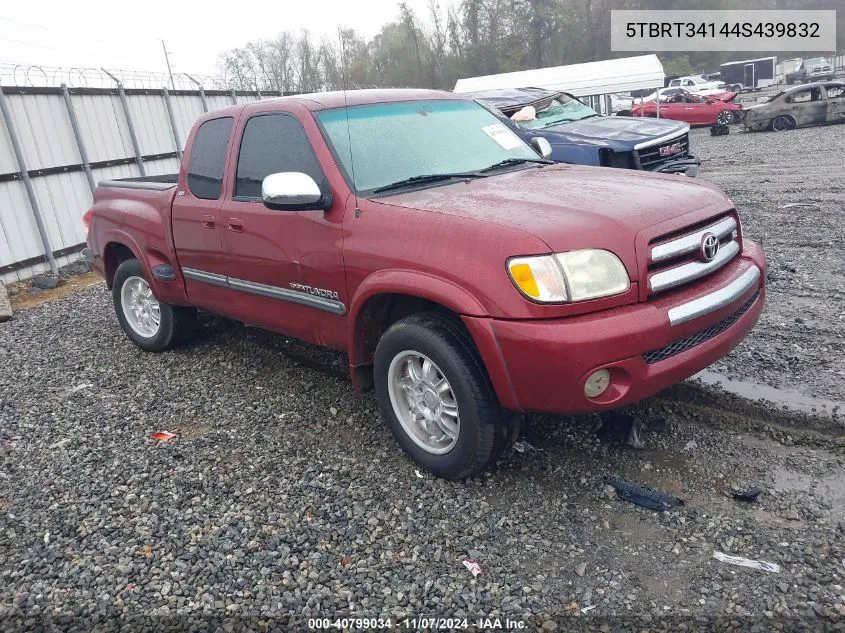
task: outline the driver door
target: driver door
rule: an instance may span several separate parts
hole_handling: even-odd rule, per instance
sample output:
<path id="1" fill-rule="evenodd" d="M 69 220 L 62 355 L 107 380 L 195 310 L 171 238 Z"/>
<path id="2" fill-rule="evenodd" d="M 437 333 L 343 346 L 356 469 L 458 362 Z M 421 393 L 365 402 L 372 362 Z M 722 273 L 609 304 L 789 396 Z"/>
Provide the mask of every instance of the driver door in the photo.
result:
<path id="1" fill-rule="evenodd" d="M 660 117 L 673 120 L 686 121 L 686 114 L 684 96 L 681 94 L 671 96 L 667 102 L 660 104 Z"/>
<path id="2" fill-rule="evenodd" d="M 329 185 L 306 132 L 297 116 L 289 111 L 257 112 L 239 121 L 231 178 L 232 186 L 224 198 L 221 213 L 223 251 L 229 278 L 231 309 L 244 322 L 289 334 L 308 341 L 335 347 L 342 346 L 345 339 L 345 315 L 347 302 L 342 254 L 344 200 L 335 200 L 329 210 L 285 211 L 268 209 L 262 202 L 262 182 L 267 175 L 280 172 L 301 172 L 311 177 L 325 193 L 329 190 Z"/>

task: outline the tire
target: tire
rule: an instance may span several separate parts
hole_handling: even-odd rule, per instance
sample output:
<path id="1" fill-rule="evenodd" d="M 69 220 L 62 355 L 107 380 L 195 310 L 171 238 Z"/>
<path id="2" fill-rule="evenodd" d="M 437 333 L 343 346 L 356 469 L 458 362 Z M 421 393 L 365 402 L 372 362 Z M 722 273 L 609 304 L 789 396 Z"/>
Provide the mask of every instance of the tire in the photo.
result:
<path id="1" fill-rule="evenodd" d="M 628 117 L 632 116 L 632 112 L 629 110 L 622 110 L 615 115 L 617 116 L 621 116 Z"/>
<path id="2" fill-rule="evenodd" d="M 157 301 L 150 291 L 146 296 L 145 315 L 155 314 L 157 308 L 159 319 L 157 327 L 151 326 L 155 318 L 138 317 L 127 313 L 130 296 L 141 287 L 149 290 L 149 283 L 140 264 L 137 259 L 130 259 L 121 263 L 115 274 L 112 289 L 114 307 L 119 323 L 126 334 L 138 347 L 150 352 L 159 352 L 172 348 L 193 338 L 196 332 L 197 324 L 196 309 L 187 307 L 173 306 Z M 125 292 L 128 300 L 123 300 Z"/>
<path id="3" fill-rule="evenodd" d="M 728 125 L 734 122 L 734 115 L 732 111 L 728 110 L 724 110 L 719 112 L 716 118 L 716 123 L 723 125 Z"/>
<path id="4" fill-rule="evenodd" d="M 478 474 L 490 465 L 512 445 L 518 433 L 518 417 L 501 409 L 481 359 L 469 335 L 455 318 L 433 312 L 426 312 L 413 315 L 395 323 L 380 339 L 375 353 L 374 376 L 376 394 L 380 409 L 400 447 L 420 466 L 439 477 L 451 480 L 461 480 Z M 408 403 L 413 399 L 417 400 L 416 416 L 435 414 L 442 406 L 454 408 L 456 415 L 450 420 L 451 436 L 433 422 L 427 423 L 434 433 L 422 431 L 424 423 L 414 421 L 414 406 Z M 417 377 L 422 376 L 424 380 L 415 380 L 408 363 L 414 364 Z M 442 387 L 444 379 L 446 384 L 439 397 L 433 386 Z"/>
<path id="5" fill-rule="evenodd" d="M 795 126 L 795 121 L 790 117 L 785 115 L 781 115 L 776 117 L 772 120 L 771 127 L 772 131 L 776 132 L 780 132 L 793 129 Z"/>

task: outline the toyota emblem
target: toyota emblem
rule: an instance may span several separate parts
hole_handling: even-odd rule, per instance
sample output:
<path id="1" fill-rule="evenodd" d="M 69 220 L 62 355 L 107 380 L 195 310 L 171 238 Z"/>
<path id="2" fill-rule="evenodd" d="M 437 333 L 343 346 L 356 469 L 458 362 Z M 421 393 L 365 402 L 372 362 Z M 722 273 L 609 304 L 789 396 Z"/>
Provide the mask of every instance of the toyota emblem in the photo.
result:
<path id="1" fill-rule="evenodd" d="M 700 256 L 703 261 L 708 262 L 713 260 L 718 253 L 720 245 L 719 239 L 713 233 L 705 233 L 702 237 L 700 249 Z"/>

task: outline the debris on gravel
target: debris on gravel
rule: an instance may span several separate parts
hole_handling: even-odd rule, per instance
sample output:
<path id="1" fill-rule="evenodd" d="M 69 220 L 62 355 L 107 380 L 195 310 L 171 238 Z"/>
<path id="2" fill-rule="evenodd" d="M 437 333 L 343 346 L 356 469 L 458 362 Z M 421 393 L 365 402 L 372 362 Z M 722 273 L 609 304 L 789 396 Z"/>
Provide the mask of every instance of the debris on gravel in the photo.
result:
<path id="1" fill-rule="evenodd" d="M 31 279 L 30 283 L 32 287 L 37 288 L 43 290 L 48 290 L 55 289 L 59 285 L 61 280 L 57 277 L 50 276 L 48 277 L 36 277 Z"/>

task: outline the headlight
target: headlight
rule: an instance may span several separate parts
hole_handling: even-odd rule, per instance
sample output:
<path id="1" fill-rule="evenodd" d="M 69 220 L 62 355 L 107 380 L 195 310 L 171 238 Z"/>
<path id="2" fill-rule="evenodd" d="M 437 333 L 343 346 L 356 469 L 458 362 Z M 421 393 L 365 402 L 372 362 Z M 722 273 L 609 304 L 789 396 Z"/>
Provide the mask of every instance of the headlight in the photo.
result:
<path id="1" fill-rule="evenodd" d="M 616 255 L 606 250 L 594 249 L 585 249 L 550 255 L 514 258 L 509 260 L 507 265 L 512 281 L 523 294 L 530 299 L 544 303 L 555 303 L 586 300 L 618 294 L 629 289 L 630 283 L 625 267 Z"/>

